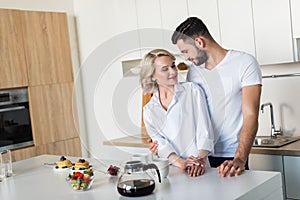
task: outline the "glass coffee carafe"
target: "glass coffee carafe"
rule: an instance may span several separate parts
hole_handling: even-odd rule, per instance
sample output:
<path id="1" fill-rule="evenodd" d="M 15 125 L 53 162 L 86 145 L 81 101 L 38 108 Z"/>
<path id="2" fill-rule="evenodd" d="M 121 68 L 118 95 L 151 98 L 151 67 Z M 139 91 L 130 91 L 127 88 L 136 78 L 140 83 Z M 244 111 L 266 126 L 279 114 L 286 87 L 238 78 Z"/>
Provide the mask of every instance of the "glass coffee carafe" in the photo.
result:
<path id="1" fill-rule="evenodd" d="M 161 179 L 159 171 L 156 165 L 154 164 L 144 164 L 140 161 L 129 161 L 125 163 L 124 172 L 120 177 L 117 184 L 117 189 L 120 194 L 124 196 L 134 197 L 147 195 L 152 193 L 155 188 L 155 182 L 151 177 L 146 171 L 146 170 L 151 169 L 155 169 L 157 173 L 159 181 L 161 183 Z"/>

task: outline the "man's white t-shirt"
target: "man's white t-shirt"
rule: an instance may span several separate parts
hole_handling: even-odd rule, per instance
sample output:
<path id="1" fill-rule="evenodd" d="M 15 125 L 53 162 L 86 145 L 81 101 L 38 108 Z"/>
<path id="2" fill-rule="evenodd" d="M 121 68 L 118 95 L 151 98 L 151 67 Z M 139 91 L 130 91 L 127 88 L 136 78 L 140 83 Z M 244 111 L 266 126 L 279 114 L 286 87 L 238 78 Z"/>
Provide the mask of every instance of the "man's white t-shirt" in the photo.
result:
<path id="1" fill-rule="evenodd" d="M 144 121 L 147 132 L 153 141 L 158 141 L 158 152 L 160 157 L 164 157 L 166 158 L 173 152 L 185 159 L 190 156 L 198 156 L 200 148 L 201 149 L 207 150 L 213 154 L 214 144 L 213 133 L 204 91 L 196 84 L 192 83 L 181 83 L 175 85 L 175 94 L 169 106 L 167 112 L 162 106 L 159 99 L 158 91 L 154 93 L 151 99 L 144 107 Z"/>
<path id="2" fill-rule="evenodd" d="M 214 135 L 215 141 L 214 156 L 219 157 L 234 157 L 238 145 L 240 132 L 243 124 L 242 107 L 242 87 L 260 84 L 262 84 L 261 73 L 259 65 L 254 57 L 244 52 L 233 50 L 229 50 L 224 58 L 216 67 L 211 70 L 206 69 L 204 64 L 200 66 L 191 65 L 187 76 L 187 80 L 198 84 L 204 89 L 208 104 L 215 136 Z"/>

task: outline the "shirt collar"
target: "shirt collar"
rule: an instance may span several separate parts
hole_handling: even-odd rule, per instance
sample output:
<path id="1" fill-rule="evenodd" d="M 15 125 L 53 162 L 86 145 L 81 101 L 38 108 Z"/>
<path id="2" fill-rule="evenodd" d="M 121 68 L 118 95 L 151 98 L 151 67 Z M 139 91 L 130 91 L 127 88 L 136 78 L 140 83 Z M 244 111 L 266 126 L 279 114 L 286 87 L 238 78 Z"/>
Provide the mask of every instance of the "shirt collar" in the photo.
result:
<path id="1" fill-rule="evenodd" d="M 171 102 L 170 107 L 175 103 L 177 102 L 179 97 L 184 90 L 184 87 L 179 83 L 178 82 L 175 86 L 174 84 L 175 94 L 172 101 Z M 159 104 L 160 105 L 161 105 L 159 99 L 159 91 L 157 90 L 153 95 L 152 97 L 155 103 Z"/>

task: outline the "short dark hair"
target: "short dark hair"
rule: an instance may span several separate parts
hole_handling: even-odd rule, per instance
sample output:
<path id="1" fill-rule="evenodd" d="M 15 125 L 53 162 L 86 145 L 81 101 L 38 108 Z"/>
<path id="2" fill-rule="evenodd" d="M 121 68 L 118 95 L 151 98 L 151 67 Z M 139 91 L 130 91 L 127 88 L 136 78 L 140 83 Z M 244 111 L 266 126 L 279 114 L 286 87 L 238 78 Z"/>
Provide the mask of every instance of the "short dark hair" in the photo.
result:
<path id="1" fill-rule="evenodd" d="M 172 36 L 172 43 L 174 44 L 178 43 L 176 42 L 181 39 L 185 41 L 189 39 L 193 39 L 193 41 L 196 37 L 201 36 L 211 39 L 212 38 L 206 26 L 201 19 L 200 19 L 196 17 L 189 17 L 177 27 Z"/>

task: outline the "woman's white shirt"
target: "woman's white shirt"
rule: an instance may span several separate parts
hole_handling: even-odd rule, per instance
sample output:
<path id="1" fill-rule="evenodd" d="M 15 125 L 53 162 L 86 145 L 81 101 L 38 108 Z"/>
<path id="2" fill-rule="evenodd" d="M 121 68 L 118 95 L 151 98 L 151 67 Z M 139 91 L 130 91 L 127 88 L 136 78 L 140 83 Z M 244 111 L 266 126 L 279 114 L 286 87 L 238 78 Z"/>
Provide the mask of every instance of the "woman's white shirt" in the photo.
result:
<path id="1" fill-rule="evenodd" d="M 158 91 L 154 93 L 151 99 L 144 107 L 144 122 L 148 133 L 153 141 L 158 140 L 158 152 L 159 156 L 167 158 L 173 151 L 179 156 L 186 158 L 192 155 L 197 157 L 200 149 L 207 150 L 212 154 L 214 150 L 214 136 L 209 114 L 206 99 L 203 90 L 198 85 L 188 82 L 186 83 L 180 83 L 175 85 L 175 94 L 167 110 L 164 109 L 160 103 Z"/>

